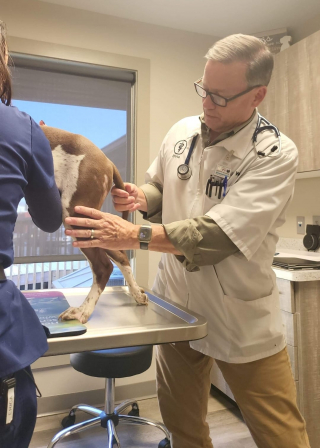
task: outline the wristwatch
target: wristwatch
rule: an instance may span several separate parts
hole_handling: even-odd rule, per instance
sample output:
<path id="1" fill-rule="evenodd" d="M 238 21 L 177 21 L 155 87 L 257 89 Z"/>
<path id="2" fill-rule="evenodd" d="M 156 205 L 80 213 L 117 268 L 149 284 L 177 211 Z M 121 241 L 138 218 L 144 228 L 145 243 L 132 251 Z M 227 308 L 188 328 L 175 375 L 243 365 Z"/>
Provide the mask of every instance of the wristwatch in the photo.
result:
<path id="1" fill-rule="evenodd" d="M 151 240 L 152 234 L 152 229 L 151 225 L 142 225 L 139 230 L 138 238 L 140 242 L 140 249 L 147 250 L 148 250 L 148 246 Z"/>

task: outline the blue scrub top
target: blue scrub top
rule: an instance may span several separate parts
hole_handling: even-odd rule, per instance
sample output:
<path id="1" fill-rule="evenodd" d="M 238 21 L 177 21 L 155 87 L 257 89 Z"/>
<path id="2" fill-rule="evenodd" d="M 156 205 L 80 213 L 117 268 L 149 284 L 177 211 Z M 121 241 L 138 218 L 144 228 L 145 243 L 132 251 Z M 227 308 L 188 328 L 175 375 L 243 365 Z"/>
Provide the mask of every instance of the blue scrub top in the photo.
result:
<path id="1" fill-rule="evenodd" d="M 60 227 L 62 220 L 62 210 L 59 192 L 55 184 L 51 148 L 40 127 L 27 114 L 20 112 L 17 108 L 0 104 L 0 265 L 7 269 L 13 262 L 13 232 L 17 216 L 17 208 L 22 196 L 26 198 L 30 214 L 35 224 L 41 229 L 48 232 L 54 232 Z M 24 296 L 10 280 L 0 282 L 0 378 L 26 367 L 40 357 L 47 349 L 47 340 L 43 329 L 35 313 Z"/>

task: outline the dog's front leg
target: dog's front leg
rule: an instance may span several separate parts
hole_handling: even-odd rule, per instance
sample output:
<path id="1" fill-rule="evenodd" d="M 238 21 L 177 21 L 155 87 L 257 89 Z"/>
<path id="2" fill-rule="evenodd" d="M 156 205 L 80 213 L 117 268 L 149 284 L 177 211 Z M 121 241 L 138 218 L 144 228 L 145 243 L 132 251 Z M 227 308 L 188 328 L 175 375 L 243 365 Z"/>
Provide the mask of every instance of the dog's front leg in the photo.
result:
<path id="1" fill-rule="evenodd" d="M 129 261 L 125 252 L 123 251 L 115 251 L 107 249 L 106 251 L 108 255 L 121 271 L 126 281 L 131 295 L 139 305 L 147 305 L 148 301 L 148 297 L 145 293 L 143 289 L 139 287 L 133 275 L 131 267 Z"/>
<path id="2" fill-rule="evenodd" d="M 99 248 L 89 248 L 87 249 L 82 249 L 82 251 L 88 260 L 93 274 L 93 283 L 88 295 L 80 307 L 71 307 L 69 308 L 59 316 L 63 320 L 68 320 L 77 319 L 82 323 L 86 323 L 93 312 L 96 304 L 98 302 L 99 298 L 107 283 L 113 270 L 113 265 L 104 250 Z"/>

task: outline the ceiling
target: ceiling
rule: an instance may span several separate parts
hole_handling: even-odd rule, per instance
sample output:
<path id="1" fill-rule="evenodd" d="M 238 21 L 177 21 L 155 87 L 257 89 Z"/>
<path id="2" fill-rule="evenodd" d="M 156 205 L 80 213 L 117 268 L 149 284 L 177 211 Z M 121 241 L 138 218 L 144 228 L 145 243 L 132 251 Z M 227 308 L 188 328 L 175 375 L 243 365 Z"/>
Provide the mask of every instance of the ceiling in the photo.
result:
<path id="1" fill-rule="evenodd" d="M 167 27 L 221 37 L 234 33 L 242 33 L 251 34 L 283 28 L 294 28 L 302 24 L 320 13 L 320 0 L 314 0 L 189 0 L 39 0 L 43 2 L 57 4 L 99 13 Z"/>

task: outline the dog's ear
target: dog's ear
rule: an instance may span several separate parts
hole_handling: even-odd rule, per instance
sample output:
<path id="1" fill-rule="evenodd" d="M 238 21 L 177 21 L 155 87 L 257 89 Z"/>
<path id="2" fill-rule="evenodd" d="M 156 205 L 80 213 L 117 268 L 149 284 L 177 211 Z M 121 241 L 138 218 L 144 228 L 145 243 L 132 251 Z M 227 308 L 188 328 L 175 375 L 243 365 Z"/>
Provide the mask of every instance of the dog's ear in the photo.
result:
<path id="1" fill-rule="evenodd" d="M 40 126 L 45 126 L 46 125 L 44 121 L 42 119 L 39 123 Z"/>

